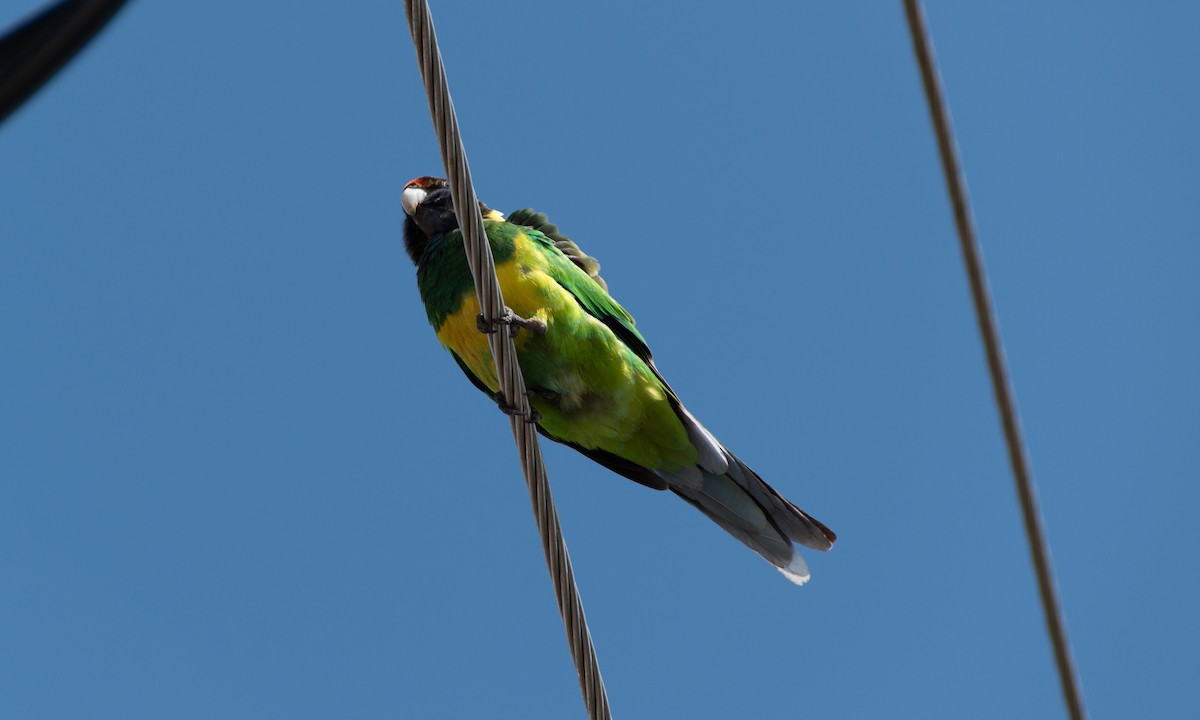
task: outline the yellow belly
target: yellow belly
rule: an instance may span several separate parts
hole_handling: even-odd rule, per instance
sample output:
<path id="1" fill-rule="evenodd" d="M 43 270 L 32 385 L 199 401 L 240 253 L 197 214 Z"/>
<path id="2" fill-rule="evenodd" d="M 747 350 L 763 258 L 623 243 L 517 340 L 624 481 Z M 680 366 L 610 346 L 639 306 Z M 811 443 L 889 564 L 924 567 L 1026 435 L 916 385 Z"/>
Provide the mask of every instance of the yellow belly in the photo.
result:
<path id="1" fill-rule="evenodd" d="M 550 307 L 566 305 L 568 298 L 576 313 L 581 312 L 571 296 L 548 275 L 527 261 L 521 262 L 512 259 L 495 267 L 505 304 L 516 314 L 527 319 L 537 317 L 547 324 L 547 332 L 556 319 Z M 473 288 L 466 293 L 457 313 L 447 316 L 437 334 L 441 344 L 456 353 L 485 385 L 494 392 L 499 390 L 487 337 L 477 326 L 479 303 Z M 517 236 L 514 257 L 532 258 L 534 265 L 540 257 L 532 251 L 531 242 L 525 234 Z M 533 337 L 528 331 L 521 331 L 513 338 L 519 353 L 523 350 Z"/>
<path id="2" fill-rule="evenodd" d="M 514 339 L 527 387 L 544 394 L 531 396 L 530 402 L 542 415 L 540 425 L 554 436 L 588 448 L 600 448 L 649 468 L 673 469 L 694 463 L 697 455 L 663 387 L 651 370 L 601 322 L 585 312 L 576 299 L 547 272 L 547 260 L 532 248 L 528 237 L 520 234 L 513 257 L 495 268 L 505 303 L 519 316 L 545 321 L 547 329 L 542 336 L 521 329 Z M 442 344 L 455 353 L 492 393 L 500 390 L 486 335 L 477 330 L 478 303 L 472 288 L 464 298 L 457 312 L 446 317 L 437 334 Z"/>

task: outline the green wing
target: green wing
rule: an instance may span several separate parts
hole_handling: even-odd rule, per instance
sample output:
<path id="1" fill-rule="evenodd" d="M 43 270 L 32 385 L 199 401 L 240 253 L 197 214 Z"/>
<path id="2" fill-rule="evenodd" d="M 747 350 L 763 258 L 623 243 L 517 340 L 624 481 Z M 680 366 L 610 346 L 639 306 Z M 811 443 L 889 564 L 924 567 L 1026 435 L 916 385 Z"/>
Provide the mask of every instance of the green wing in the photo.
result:
<path id="1" fill-rule="evenodd" d="M 603 323 L 646 364 L 662 384 L 673 404 L 678 410 L 678 399 L 654 365 L 651 352 L 645 340 L 635 327 L 633 317 L 607 293 L 606 286 L 597 274 L 600 265 L 582 253 L 574 243 L 567 240 L 575 252 L 569 253 L 563 249 L 563 240 L 550 237 L 530 223 L 525 232 L 550 261 L 550 275 L 557 283 L 571 294 L 585 311 Z M 651 470 L 616 455 L 597 448 L 587 448 L 549 433 L 538 424 L 537 430 L 547 438 L 566 445 L 613 471 L 638 483 L 657 490 L 666 490 L 666 481 Z M 541 229 L 548 225 L 543 214 L 538 213 Z M 533 213 L 533 211 L 518 211 L 518 213 Z M 591 262 L 581 262 L 580 256 Z M 557 227 L 549 225 L 556 233 Z"/>
<path id="2" fill-rule="evenodd" d="M 540 232 L 551 240 L 556 248 L 604 289 L 607 291 L 607 284 L 599 274 L 601 267 L 599 262 L 593 257 L 589 256 L 572 240 L 561 232 L 557 225 L 550 222 L 546 214 L 527 208 L 523 208 L 515 211 L 508 216 L 507 221 L 513 224 L 529 227 Z"/>
<path id="3" fill-rule="evenodd" d="M 554 242 L 540 232 L 528 231 L 528 235 L 543 251 L 551 261 L 550 275 L 565 289 L 572 294 L 585 311 L 606 325 L 652 372 L 666 393 L 669 401 L 702 457 L 716 466 L 725 462 L 723 447 L 682 405 L 677 395 L 655 365 L 651 352 L 645 340 L 635 327 L 633 318 L 602 288 L 596 283 L 571 259 L 558 250 Z M 581 448 L 576 448 L 617 472 L 638 482 L 655 487 L 656 476 L 642 468 L 635 472 L 615 466 Z"/>
<path id="4" fill-rule="evenodd" d="M 543 251 L 550 261 L 550 276 L 572 295 L 586 312 L 608 326 L 620 340 L 632 350 L 636 355 L 653 368 L 651 352 L 645 340 L 637 330 L 632 316 L 609 295 L 598 276 L 594 276 L 574 257 L 568 255 L 559 247 L 559 243 L 540 231 L 528 227 L 527 233 L 531 240 Z M 578 251 L 578 245 L 570 244 Z"/>
<path id="5" fill-rule="evenodd" d="M 528 236 L 536 249 L 549 261 L 548 275 L 574 297 L 584 311 L 607 326 L 621 342 L 646 364 L 665 389 L 672 404 L 681 416 L 686 415 L 673 391 L 654 365 L 651 352 L 645 340 L 635 327 L 633 318 L 609 295 L 595 271 L 599 270 L 599 264 L 584 254 L 572 242 L 573 254 L 569 255 L 563 249 L 563 239 L 555 240 L 538 228 L 550 228 L 557 233 L 557 228 L 549 224 L 544 215 L 530 211 L 519 211 L 513 215 L 526 222 L 508 223 L 508 229 L 496 228 L 500 233 L 488 232 L 494 251 L 512 242 L 504 236 L 518 228 Z M 620 475 L 657 490 L 667 489 L 666 480 L 650 469 L 598 448 L 586 448 L 566 439 L 553 435 L 537 424 L 538 432 L 549 439 L 569 446 Z M 495 396 L 458 356 L 452 352 L 456 363 L 472 383 L 491 398 Z"/>

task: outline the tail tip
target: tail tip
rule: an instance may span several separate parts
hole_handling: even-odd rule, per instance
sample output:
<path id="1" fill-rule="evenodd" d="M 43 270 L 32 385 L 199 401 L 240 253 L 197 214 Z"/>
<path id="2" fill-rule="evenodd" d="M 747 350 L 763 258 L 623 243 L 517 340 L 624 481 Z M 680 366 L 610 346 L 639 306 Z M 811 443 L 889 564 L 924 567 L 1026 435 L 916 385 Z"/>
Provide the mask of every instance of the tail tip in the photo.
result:
<path id="1" fill-rule="evenodd" d="M 794 552 L 792 560 L 785 566 L 777 566 L 777 569 L 790 581 L 799 586 L 803 585 L 809 581 L 811 577 L 810 571 L 805 561 L 799 552 Z"/>

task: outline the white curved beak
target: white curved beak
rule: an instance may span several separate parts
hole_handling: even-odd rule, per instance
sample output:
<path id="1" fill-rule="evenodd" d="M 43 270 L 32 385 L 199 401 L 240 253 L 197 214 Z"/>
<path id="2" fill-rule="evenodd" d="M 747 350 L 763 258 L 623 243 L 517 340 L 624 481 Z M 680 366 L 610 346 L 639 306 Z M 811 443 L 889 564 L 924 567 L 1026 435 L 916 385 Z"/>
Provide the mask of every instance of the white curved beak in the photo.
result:
<path id="1" fill-rule="evenodd" d="M 407 215 L 412 216 L 417 206 L 424 200 L 428 193 L 422 188 L 410 186 L 406 188 L 402 193 L 402 205 L 404 210 Z"/>

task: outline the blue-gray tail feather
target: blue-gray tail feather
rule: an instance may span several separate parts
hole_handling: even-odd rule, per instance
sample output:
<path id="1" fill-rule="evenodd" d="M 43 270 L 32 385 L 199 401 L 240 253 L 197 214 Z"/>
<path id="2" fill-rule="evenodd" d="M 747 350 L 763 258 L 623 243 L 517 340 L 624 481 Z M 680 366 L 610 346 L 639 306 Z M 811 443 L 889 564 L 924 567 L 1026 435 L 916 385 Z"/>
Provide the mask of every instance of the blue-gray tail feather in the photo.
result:
<path id="1" fill-rule="evenodd" d="M 836 539 L 835 534 L 782 496 L 737 458 L 722 448 L 728 470 L 719 474 L 697 466 L 673 473 L 658 471 L 670 490 L 691 504 L 798 584 L 808 580 L 807 568 L 794 548 L 793 543 L 818 550 L 828 550 Z"/>

